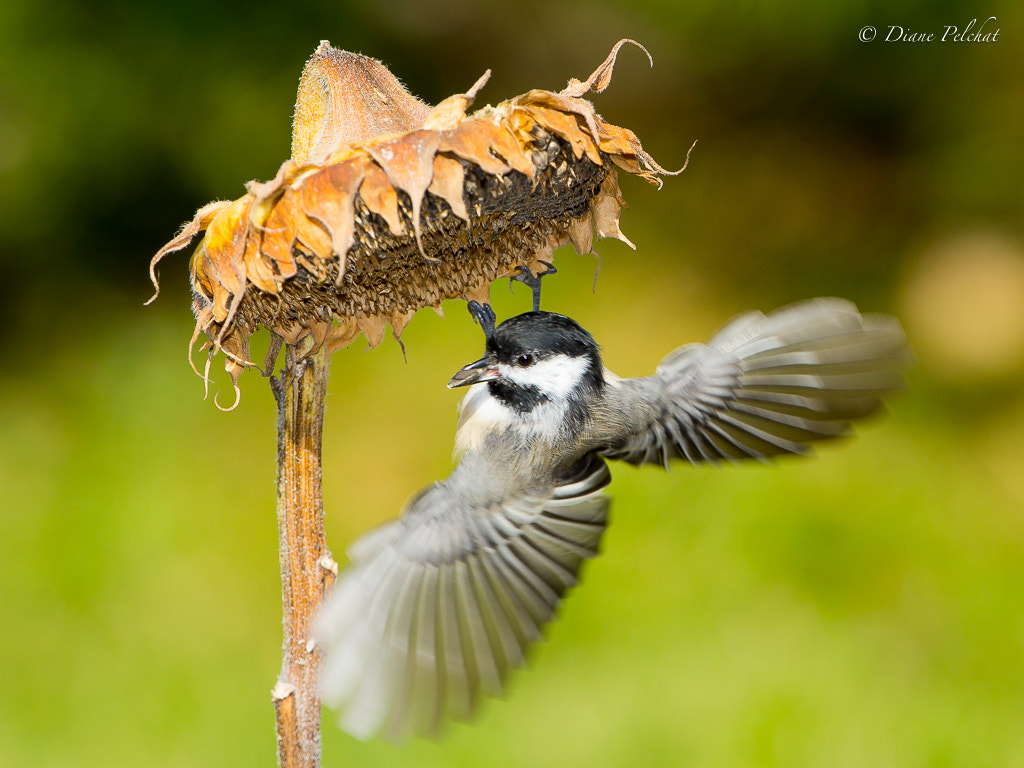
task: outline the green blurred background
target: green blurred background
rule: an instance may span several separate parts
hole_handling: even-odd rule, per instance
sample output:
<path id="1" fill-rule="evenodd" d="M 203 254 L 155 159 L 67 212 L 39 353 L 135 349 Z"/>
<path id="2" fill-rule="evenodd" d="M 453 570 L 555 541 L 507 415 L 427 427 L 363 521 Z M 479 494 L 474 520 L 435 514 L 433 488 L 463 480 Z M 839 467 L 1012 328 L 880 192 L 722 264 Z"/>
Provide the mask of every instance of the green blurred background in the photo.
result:
<path id="1" fill-rule="evenodd" d="M 539 2 L 486 6 L 470 0 L 276 3 L 254 2 L 81 3 L 4 0 L 0 10 L 0 343 L 0 766 L 239 766 L 274 764 L 271 692 L 279 664 L 280 616 L 274 504 L 274 417 L 268 384 L 252 372 L 242 377 L 242 405 L 227 415 L 206 401 L 184 355 L 192 328 L 183 255 L 164 260 L 162 297 L 149 309 L 148 259 L 202 203 L 241 196 L 246 179 L 270 179 L 289 152 L 290 120 L 300 68 L 321 40 L 378 57 L 430 103 L 468 88 L 487 67 L 495 72 L 478 105 L 588 75 L 621 36 L 641 40 L 656 60 L 624 48 L 611 88 L 593 99 L 606 119 L 634 129 L 661 164 L 677 168 L 697 138 L 689 169 L 660 190 L 626 178 L 623 228 L 638 250 L 605 240 L 596 294 L 590 291 L 596 259 L 559 252 L 559 275 L 545 284 L 545 305 L 573 315 L 603 343 L 607 364 L 622 375 L 645 375 L 672 347 L 707 336 L 736 312 L 835 294 L 901 317 L 919 357 L 907 391 L 852 441 L 775 467 L 638 471 L 615 467 L 613 522 L 604 548 L 506 702 L 491 703 L 473 727 L 455 726 L 442 744 L 362 744 L 326 726 L 324 766 L 1024 766 L 1024 151 L 1024 14 L 1006 2 L 811 3 Z M 371 353 L 358 343 L 334 356 L 324 447 L 329 542 L 338 556 L 357 534 L 394 515 L 411 492 L 448 472 L 458 394 L 443 387 L 452 372 L 479 354 L 481 339 L 461 304 L 451 302 L 445 319 L 423 312 L 406 331 L 407 362 L 392 339 Z M 924 33 L 992 16 L 997 43 L 884 43 L 889 24 Z M 502 317 L 527 309 L 527 291 L 498 284 L 492 295 Z M 857 40 L 865 24 L 880 30 L 872 43 Z"/>

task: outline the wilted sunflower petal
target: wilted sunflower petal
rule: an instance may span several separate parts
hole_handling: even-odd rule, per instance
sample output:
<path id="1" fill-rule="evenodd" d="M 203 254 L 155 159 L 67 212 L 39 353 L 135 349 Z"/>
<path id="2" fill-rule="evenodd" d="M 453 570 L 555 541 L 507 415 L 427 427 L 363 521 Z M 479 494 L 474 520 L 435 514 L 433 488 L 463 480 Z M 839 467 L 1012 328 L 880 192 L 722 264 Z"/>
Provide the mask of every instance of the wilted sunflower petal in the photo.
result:
<path id="1" fill-rule="evenodd" d="M 355 218 L 354 201 L 356 192 L 363 180 L 368 164 L 361 158 L 355 158 L 351 161 L 331 166 L 307 178 L 298 191 L 306 217 L 321 223 L 330 236 L 333 254 L 347 253 L 355 238 Z M 342 259 L 338 264 L 337 283 L 341 282 L 346 264 Z"/>
<path id="2" fill-rule="evenodd" d="M 248 215 L 251 199 L 244 197 L 233 202 L 214 216 L 207 228 L 207 233 L 204 242 L 207 268 L 209 273 L 224 290 L 235 295 L 240 295 L 244 292 L 246 281 L 243 258 L 244 252 L 244 245 L 247 229 L 243 224 Z M 222 323 L 225 318 L 218 318 Z"/>
<path id="3" fill-rule="evenodd" d="M 449 153 L 471 162 L 487 174 L 498 176 L 508 173 L 513 167 L 504 160 L 501 151 L 502 147 L 509 155 L 509 144 L 513 139 L 502 131 L 495 130 L 495 126 L 485 121 L 469 118 L 457 128 L 441 133 L 439 151 Z"/>
<path id="4" fill-rule="evenodd" d="M 151 260 L 150 267 L 150 277 L 155 289 L 154 295 L 147 301 L 146 305 L 151 303 L 159 296 L 159 282 L 156 272 L 156 267 L 165 255 L 186 247 L 197 234 L 208 227 L 213 218 L 225 208 L 233 204 L 229 201 L 213 201 L 199 209 L 192 219 L 183 226 L 178 234 L 158 251 Z"/>
<path id="5" fill-rule="evenodd" d="M 370 211 L 379 215 L 384 219 L 393 235 L 400 236 L 404 233 L 404 228 L 399 210 L 397 192 L 388 181 L 386 172 L 375 164 L 367 164 L 366 172 L 359 190 L 359 196 Z"/>
<path id="6" fill-rule="evenodd" d="M 358 317 L 356 321 L 360 332 L 366 337 L 370 347 L 375 348 L 382 342 L 387 321 L 387 318 L 377 315 L 370 316 Z"/>
<path id="7" fill-rule="evenodd" d="M 368 146 L 367 150 L 386 172 L 388 178 L 395 187 L 407 193 L 411 199 L 412 211 L 412 221 L 417 243 L 422 252 L 420 214 L 423 197 L 432 179 L 433 173 L 433 159 L 441 142 L 437 131 L 420 130 L 405 135 L 399 138 L 381 145 Z"/>
<path id="8" fill-rule="evenodd" d="M 628 43 L 637 47 L 647 56 L 652 67 L 654 63 L 653 58 L 644 46 L 632 39 L 622 39 L 615 44 L 605 61 L 597 68 L 584 83 L 574 78 L 570 79 L 569 84 L 560 94 L 569 96 L 580 97 L 591 91 L 599 94 L 606 89 L 610 83 L 616 58 L 621 47 Z"/>
<path id="9" fill-rule="evenodd" d="M 588 212 L 583 216 L 572 220 L 569 224 L 567 230 L 569 238 L 578 255 L 583 255 L 591 253 L 593 248 L 593 243 L 594 227 L 592 214 Z"/>
<path id="10" fill-rule="evenodd" d="M 470 217 L 466 207 L 464 195 L 465 171 L 462 164 L 457 160 L 439 154 L 434 157 L 434 173 L 428 191 L 446 202 L 451 208 L 453 213 L 464 221 L 469 222 Z"/>
<path id="11" fill-rule="evenodd" d="M 474 102 L 476 95 L 483 87 L 490 77 L 492 71 L 488 69 L 474 84 L 468 92 L 451 96 L 442 101 L 430 113 L 424 122 L 422 128 L 430 130 L 447 130 L 456 127 L 465 117 L 467 108 Z"/>

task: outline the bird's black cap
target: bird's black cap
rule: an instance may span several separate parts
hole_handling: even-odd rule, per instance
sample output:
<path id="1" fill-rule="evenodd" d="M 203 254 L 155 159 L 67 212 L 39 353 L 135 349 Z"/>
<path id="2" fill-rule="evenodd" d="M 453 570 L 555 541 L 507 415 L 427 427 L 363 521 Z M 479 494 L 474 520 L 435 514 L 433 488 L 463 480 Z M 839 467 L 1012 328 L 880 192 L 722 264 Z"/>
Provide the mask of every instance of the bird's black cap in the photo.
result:
<path id="1" fill-rule="evenodd" d="M 600 365 L 599 348 L 592 335 L 570 318 L 556 313 L 537 311 L 518 315 L 501 323 L 487 341 L 486 350 L 502 362 L 508 362 L 521 354 L 530 353 L 542 356 L 549 354 L 562 354 L 573 357 L 590 356 Z"/>

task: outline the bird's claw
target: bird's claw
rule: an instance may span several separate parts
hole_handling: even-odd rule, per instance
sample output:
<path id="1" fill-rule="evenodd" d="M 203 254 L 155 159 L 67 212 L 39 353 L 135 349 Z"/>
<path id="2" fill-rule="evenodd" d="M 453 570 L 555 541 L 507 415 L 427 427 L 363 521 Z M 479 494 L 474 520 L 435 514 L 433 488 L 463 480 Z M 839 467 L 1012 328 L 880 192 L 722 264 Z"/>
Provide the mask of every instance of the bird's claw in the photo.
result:
<path id="1" fill-rule="evenodd" d="M 554 274 L 558 271 L 551 262 L 541 261 L 539 263 L 545 266 L 545 270 L 535 273 L 530 270 L 528 266 L 524 265 L 517 266 L 519 273 L 510 277 L 510 286 L 512 281 L 519 281 L 530 287 L 533 293 L 533 311 L 540 311 L 540 300 L 541 278 L 550 274 Z"/>
<path id="2" fill-rule="evenodd" d="M 467 307 L 474 321 L 479 324 L 485 334 L 485 338 L 489 339 L 494 332 L 495 326 L 496 315 L 493 309 L 489 303 L 482 304 L 474 300 L 468 302 Z"/>

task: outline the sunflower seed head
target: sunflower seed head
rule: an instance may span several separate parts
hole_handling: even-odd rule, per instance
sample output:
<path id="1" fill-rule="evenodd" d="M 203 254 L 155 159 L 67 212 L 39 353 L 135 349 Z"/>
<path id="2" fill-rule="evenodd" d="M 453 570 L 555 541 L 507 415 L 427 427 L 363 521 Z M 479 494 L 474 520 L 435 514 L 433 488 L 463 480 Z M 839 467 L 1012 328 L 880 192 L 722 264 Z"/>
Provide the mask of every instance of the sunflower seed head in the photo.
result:
<path id="1" fill-rule="evenodd" d="M 293 133 L 293 155 L 270 182 L 249 184 L 247 194 L 235 201 L 208 204 L 152 259 L 151 275 L 164 255 L 186 246 L 195 235 L 206 230 L 190 264 L 198 333 L 210 339 L 209 354 L 223 353 L 233 381 L 249 365 L 248 338 L 262 325 L 293 345 L 308 335 L 336 350 L 362 333 L 373 347 L 381 343 L 388 323 L 397 339 L 417 309 L 430 306 L 439 311 L 443 299 L 487 300 L 490 282 L 551 261 L 555 248 L 571 242 L 579 253 L 589 253 L 595 237 L 615 237 L 632 246 L 618 228 L 622 201 L 616 171 L 624 171 L 660 185 L 659 175 L 671 174 L 649 157 L 632 131 L 605 122 L 583 96 L 591 86 L 607 87 L 618 46 L 587 82 L 573 80 L 563 93 L 537 90 L 466 115 L 486 75 L 466 93 L 452 96 L 433 109 L 411 96 L 385 67 L 373 59 L 332 49 L 325 41 L 307 64 L 300 82 Z"/>

